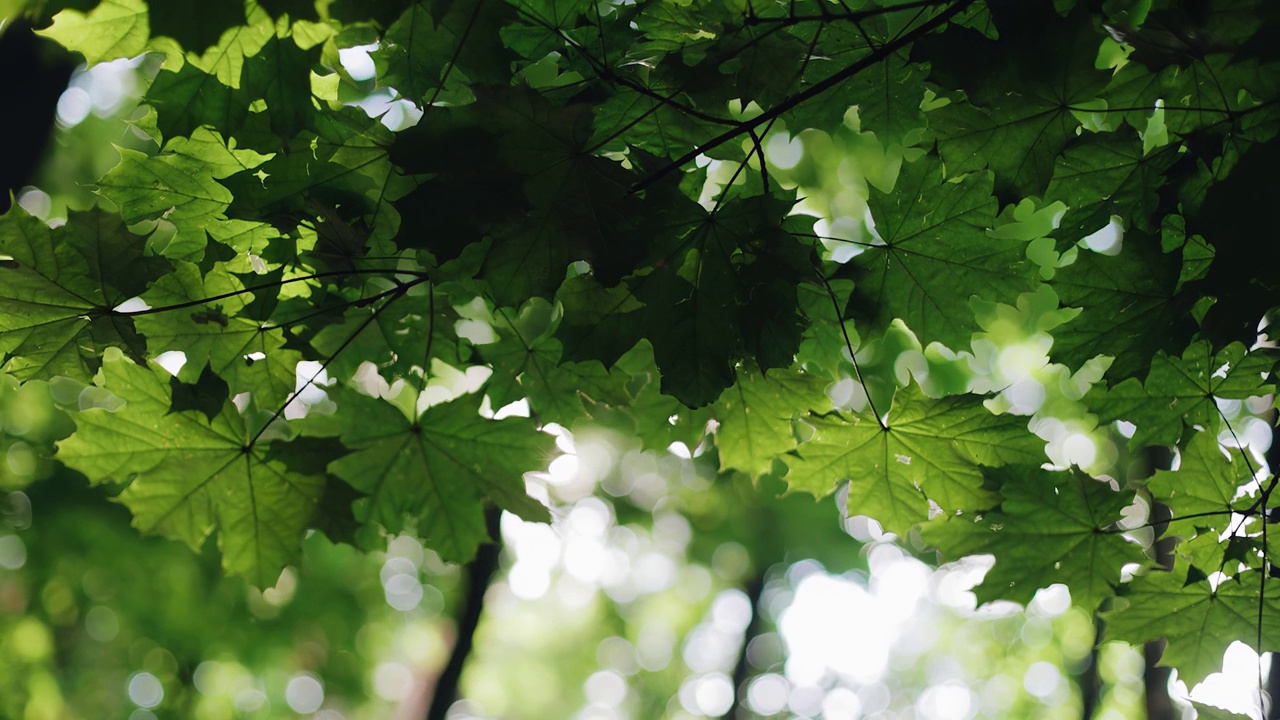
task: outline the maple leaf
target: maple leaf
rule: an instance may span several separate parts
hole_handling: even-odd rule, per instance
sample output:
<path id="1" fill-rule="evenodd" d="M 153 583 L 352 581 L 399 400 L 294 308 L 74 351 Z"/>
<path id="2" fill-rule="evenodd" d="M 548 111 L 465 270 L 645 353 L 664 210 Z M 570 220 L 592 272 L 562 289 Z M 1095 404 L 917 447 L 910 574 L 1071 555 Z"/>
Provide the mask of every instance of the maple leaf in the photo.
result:
<path id="1" fill-rule="evenodd" d="M 980 172 L 948 181 L 938 160 L 928 158 L 904 166 L 892 192 L 873 191 L 868 202 L 880 242 L 870 244 L 851 261 L 848 272 L 856 283 L 847 311 L 856 320 L 868 320 L 869 329 L 884 330 L 894 318 L 910 319 L 911 326 L 923 342 L 939 341 L 953 348 L 964 347 L 978 327 L 968 304 L 970 297 L 1012 303 L 1020 292 L 1031 291 L 1037 270 L 1025 257 L 1022 244 L 988 237 L 987 230 L 995 225 L 997 203 L 992 193 L 992 175 Z"/>
<path id="2" fill-rule="evenodd" d="M 147 220 L 163 220 L 176 226 L 176 237 L 163 248 L 166 255 L 179 259 L 201 259 L 206 242 L 205 229 L 221 217 L 233 199 L 232 194 L 214 179 L 208 166 L 181 155 L 167 154 L 152 156 L 121 148 L 121 162 L 100 180 L 100 192 L 119 206 L 122 219 L 129 225 Z"/>
<path id="3" fill-rule="evenodd" d="M 1126 378 L 1148 366 L 1157 352 L 1175 347 L 1188 339 L 1191 330 L 1190 297 L 1179 292 L 1181 262 L 1175 254 L 1164 254 L 1153 238 L 1134 232 L 1125 237 L 1119 255 L 1111 257 L 1090 251 L 1080 250 L 1075 262 L 1057 271 L 1052 284 L 1063 306 L 1082 309 L 1076 319 L 1054 332 L 1053 359 L 1075 368 L 1097 355 L 1113 356 L 1109 371 L 1112 378 Z"/>
<path id="4" fill-rule="evenodd" d="M 1213 427 L 1218 414 L 1214 398 L 1239 399 L 1268 394 L 1273 386 L 1263 380 L 1275 361 L 1267 351 L 1249 352 L 1241 343 L 1234 343 L 1216 353 L 1206 340 L 1188 346 L 1181 358 L 1158 354 L 1152 360 L 1149 374 L 1143 383 L 1132 377 L 1110 388 L 1094 388 L 1086 400 L 1103 421 L 1126 420 L 1138 426 L 1129 442 L 1132 447 L 1158 443 L 1173 444 L 1183 436 L 1184 426 Z"/>
<path id="5" fill-rule="evenodd" d="M 479 415 L 481 396 L 470 395 L 417 412 L 418 394 L 408 386 L 391 402 L 347 390 L 332 390 L 340 406 L 337 414 L 312 416 L 301 425 L 304 433 L 339 437 L 353 452 L 330 464 L 329 470 L 369 496 L 357 509 L 357 519 L 377 523 L 393 534 L 411 529 L 448 560 L 459 561 L 471 558 L 479 544 L 488 540 L 483 507 L 488 500 L 529 520 L 549 520 L 547 509 L 526 495 L 521 477 L 525 471 L 543 464 L 555 441 L 521 419 L 487 420 Z"/>
<path id="6" fill-rule="evenodd" d="M 281 569 L 297 555 L 299 543 L 321 497 L 324 477 L 293 472 L 280 461 L 268 459 L 268 445 L 256 443 L 248 421 L 229 400 L 212 420 L 193 410 L 171 413 L 168 374 L 156 365 L 142 366 L 124 357 L 117 348 L 105 351 L 99 384 L 124 402 L 118 409 L 92 408 L 75 414 L 76 433 L 58 444 L 58 459 L 98 483 L 113 482 L 125 486 L 118 498 L 132 511 L 137 529 L 180 540 L 197 552 L 212 533 L 217 535 L 226 571 L 244 576 L 260 587 L 273 586 Z"/>
<path id="7" fill-rule="evenodd" d="M 1124 564 L 1146 562 L 1142 548 L 1121 536 L 1112 526 L 1121 518 L 1121 511 L 1132 501 L 1134 493 L 1113 491 L 1108 484 L 1077 473 L 1054 473 L 1023 467 L 995 471 L 992 476 L 999 479 L 1001 499 L 999 509 L 976 516 L 942 516 L 921 527 L 922 537 L 933 546 L 946 549 L 943 556 L 948 560 L 974 554 L 994 555 L 995 564 L 975 591 L 979 603 L 1002 599 L 1029 604 L 1037 590 L 1059 582 L 1069 586 L 1075 604 L 1091 612 L 1115 591 Z"/>
<path id="8" fill-rule="evenodd" d="M 1062 201 L 1069 206 L 1055 235 L 1061 243 L 1074 243 L 1107 226 L 1113 217 L 1129 219 L 1136 223 L 1144 223 L 1158 204 L 1158 190 L 1165 184 L 1165 173 L 1177 158 L 1175 147 L 1169 146 L 1151 154 L 1144 153 L 1140 138 L 1116 134 L 1088 136 L 1068 146 L 1056 160 L 1051 180 L 1044 193 L 1044 199 Z M 1138 225 L 1139 229 L 1150 231 L 1154 229 Z"/>
<path id="9" fill-rule="evenodd" d="M 477 349 L 482 358 L 491 363 L 497 372 L 486 388 L 496 407 L 525 398 L 543 422 L 554 422 L 568 428 L 587 415 L 586 404 L 601 403 L 623 407 L 632 400 L 624 387 L 629 376 L 619 368 L 608 370 L 597 360 L 578 362 L 562 361 L 562 345 L 552 334 L 560 318 L 549 303 L 534 297 L 517 313 L 505 308 L 498 309 L 492 319 L 499 336 L 496 342 L 480 345 Z"/>
<path id="10" fill-rule="evenodd" d="M 96 368 L 98 355 L 108 347 L 122 347 L 137 355 L 142 345 L 130 318 L 114 309 L 144 289 L 147 282 L 163 273 L 168 263 L 142 256 L 142 239 L 129 232 L 119 218 L 101 212 L 73 213 L 69 224 L 54 230 L 16 205 L 0 219 L 0 252 L 8 258 L 0 263 L 0 350 L 7 355 L 2 369 L 20 379 L 45 378 L 60 375 L 90 380 Z"/>
<path id="11" fill-rule="evenodd" d="M 798 457 L 786 459 L 789 469 L 786 479 L 792 490 L 802 490 L 821 496 L 832 492 L 840 481 L 849 480 L 848 511 L 850 515 L 866 515 L 878 520 L 886 530 L 901 533 L 927 518 L 930 499 L 947 511 L 987 509 L 995 505 L 999 495 L 984 485 L 981 466 L 996 467 L 1011 463 L 1039 463 L 1043 457 L 1042 442 L 1025 432 L 1025 419 L 1010 415 L 992 415 L 977 398 L 961 396 L 934 399 L 926 397 L 915 384 L 899 391 L 882 425 L 872 418 L 858 417 L 848 420 L 837 414 L 809 418 L 816 435 L 796 450 Z"/>
<path id="12" fill-rule="evenodd" d="M 205 367 L 210 368 L 230 386 L 232 393 L 252 392 L 262 407 L 280 407 L 290 398 L 295 389 L 295 368 L 302 357 L 297 351 L 286 349 L 283 331 L 245 313 L 255 298 L 237 278 L 218 266 L 202 277 L 199 267 L 183 262 L 174 273 L 159 280 L 141 297 L 153 307 L 181 306 L 180 310 L 139 314 L 134 320 L 154 357 L 171 350 L 185 353 L 186 362 L 176 375 L 183 382 L 195 382 Z M 271 292 L 276 288 L 265 288 L 258 292 Z"/>
<path id="13" fill-rule="evenodd" d="M 817 376 L 785 370 L 774 371 L 764 375 L 755 370 L 739 369 L 736 384 L 723 394 L 712 408 L 719 423 L 717 439 L 721 466 L 735 468 L 757 475 L 768 472 L 774 459 L 794 449 L 798 443 L 791 424 L 808 412 L 822 413 L 831 410 L 831 402 L 824 392 L 826 381 Z"/>
<path id="14" fill-rule="evenodd" d="M 1196 579 L 1188 575 L 1191 565 L 1179 564 L 1172 572 L 1152 571 L 1132 580 L 1123 596 L 1126 602 L 1122 606 L 1103 614 L 1106 624 L 1105 637 L 1137 644 L 1162 638 L 1168 641 L 1159 663 L 1177 669 L 1186 682 L 1193 685 L 1221 668 L 1223 653 L 1232 642 L 1241 641 L 1260 651 L 1280 649 L 1280 597 L 1269 595 L 1260 600 L 1256 577 L 1228 578 L 1213 587 L 1207 578 Z M 1261 648 L 1255 640 L 1260 633 L 1262 640 Z"/>
<path id="15" fill-rule="evenodd" d="M 1238 449 L 1223 450 L 1212 432 L 1202 431 L 1195 434 L 1182 450 L 1178 467 L 1175 471 L 1160 470 L 1148 481 L 1147 487 L 1154 497 L 1170 507 L 1175 517 L 1204 516 L 1196 520 L 1196 525 L 1214 528 L 1220 532 L 1225 531 L 1232 520 L 1231 512 L 1238 505 L 1237 494 L 1242 485 L 1254 479 L 1253 469 Z"/>
<path id="16" fill-rule="evenodd" d="M 148 5 L 142 0 L 104 0 L 87 14 L 73 9 L 61 10 L 54 18 L 53 25 L 37 33 L 57 41 L 72 50 L 82 53 L 89 65 L 120 58 L 128 58 L 139 54 L 145 49 L 150 36 Z"/>
<path id="17" fill-rule="evenodd" d="M 954 36 L 970 38 L 965 48 L 975 60 L 962 68 L 946 62 L 932 62 L 932 72 L 965 90 L 968 101 L 954 101 L 928 114 L 930 128 L 938 135 L 938 151 L 954 174 L 989 168 L 995 173 L 1000 193 L 1039 194 L 1049 181 L 1055 160 L 1075 135 L 1080 124 L 1072 110 L 1089 106 L 1106 84 L 1107 76 L 1095 69 L 1090 54 L 1097 50 L 1098 36 L 1084 13 L 1076 12 L 1068 20 L 1054 19 L 1038 33 L 990 40 L 952 29 Z M 1008 49 L 1002 62 L 991 64 L 991 48 L 1002 45 Z M 1046 16 L 1041 3 L 1034 11 Z"/>

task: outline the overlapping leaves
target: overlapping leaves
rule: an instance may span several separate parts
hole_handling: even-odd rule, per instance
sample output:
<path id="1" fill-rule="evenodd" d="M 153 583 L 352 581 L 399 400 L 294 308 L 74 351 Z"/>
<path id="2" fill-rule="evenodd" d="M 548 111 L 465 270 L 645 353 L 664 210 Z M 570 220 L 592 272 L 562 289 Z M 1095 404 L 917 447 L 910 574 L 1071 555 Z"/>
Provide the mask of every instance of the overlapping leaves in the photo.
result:
<path id="1" fill-rule="evenodd" d="M 357 507 L 357 520 L 376 522 L 390 532 L 413 531 L 449 560 L 462 561 L 473 556 L 477 547 L 488 539 L 484 516 L 484 502 L 491 501 L 530 520 L 549 520 L 546 509 L 525 494 L 522 473 L 543 464 L 554 443 L 550 436 L 537 432 L 525 419 L 487 420 L 479 415 L 480 396 L 471 395 L 419 411 L 419 394 L 407 386 L 389 401 L 349 391 L 336 391 L 342 411 L 331 415 L 313 415 L 303 427 L 307 432 L 323 436 L 337 436 L 354 451 L 331 463 L 328 469 L 368 496 Z"/>
<path id="2" fill-rule="evenodd" d="M 1265 350 L 1251 352 L 1238 342 L 1216 352 L 1209 343 L 1200 341 L 1188 346 L 1181 358 L 1158 354 L 1151 362 L 1149 373 L 1144 383 L 1133 377 L 1109 389 L 1096 388 L 1088 399 L 1104 420 L 1126 420 L 1137 425 L 1130 443 L 1137 448 L 1147 444 L 1173 444 L 1183 437 L 1185 426 L 1214 428 L 1218 414 L 1215 398 L 1240 400 L 1268 394 L 1274 388 L 1264 380 L 1276 360 Z"/>
<path id="3" fill-rule="evenodd" d="M 208 537 L 216 533 L 226 571 L 244 575 L 260 586 L 273 585 L 282 567 L 297 555 L 303 533 L 311 523 L 324 486 L 324 477 L 292 470 L 283 462 L 269 457 L 267 444 L 255 444 L 254 428 L 228 400 L 212 420 L 197 411 L 171 412 L 171 397 L 167 373 L 155 365 L 139 366 L 113 348 L 105 353 L 100 384 L 124 403 L 116 409 L 92 408 L 76 413 L 76 433 L 59 444 L 58 459 L 97 482 L 112 482 L 125 486 L 119 498 L 132 511 L 136 528 L 184 542 L 197 553 Z"/>
<path id="4" fill-rule="evenodd" d="M 952 558 L 973 554 L 993 554 L 996 564 L 976 590 L 979 602 L 1003 599 L 1029 603 L 1037 590 L 1059 582 L 1068 585 L 1074 602 L 1091 612 L 1119 586 L 1121 568 L 1128 563 L 1144 563 L 1145 557 L 1140 547 L 1122 537 L 1113 526 L 1134 496 L 1133 492 L 1114 492 L 1107 484 L 1077 473 L 1046 473 L 1037 469 L 1019 468 L 997 472 L 1002 498 L 999 509 L 975 516 L 939 517 L 923 527 L 923 538 Z"/>
<path id="5" fill-rule="evenodd" d="M 150 7 L 140 0 L 104 0 L 94 8 L 61 11 L 44 33 L 96 63 L 152 50 L 164 54 L 136 121 L 156 147 L 129 151 L 95 185 L 103 204 L 52 230 L 17 207 L 0 220 L 0 347 L 6 372 L 20 379 L 94 378 L 125 404 L 82 410 L 58 457 L 98 482 L 117 481 L 139 527 L 198 545 L 216 533 L 228 569 L 269 584 L 319 510 L 324 477 L 277 440 L 301 431 L 325 438 L 329 473 L 364 495 L 352 509 L 369 546 L 385 532 L 417 531 L 447 557 L 464 561 L 485 538 L 484 504 L 544 516 L 523 490 L 520 473 L 543 467 L 550 444 L 534 422 L 629 424 L 648 444 L 699 443 L 710 425 L 723 468 L 784 475 L 791 488 L 823 496 L 847 480 L 849 509 L 901 534 L 926 521 L 932 504 L 949 513 L 922 526 L 946 558 L 990 551 L 997 561 L 979 596 L 1027 600 L 1039 586 L 1064 581 L 1088 610 L 1119 591 L 1107 632 L 1133 642 L 1169 637 L 1167 659 L 1194 680 L 1214 669 L 1226 641 L 1262 635 L 1264 648 L 1275 649 L 1275 593 L 1248 580 L 1265 571 L 1256 528 L 1217 541 L 1232 511 L 1260 516 L 1269 494 L 1235 499 L 1256 477 L 1249 455 L 1218 450 L 1219 403 L 1272 393 L 1270 352 L 1221 339 L 1247 336 L 1275 302 L 1245 249 L 1275 234 L 1218 231 L 1230 215 L 1212 192 L 1280 131 L 1276 76 L 1259 7 L 1215 8 L 1179 45 L 1153 46 L 1149 30 L 1069 3 L 864 3 L 838 12 L 825 3 L 714 5 L 656 1 L 605 7 L 583 2 L 423 1 L 356 15 L 349 4 Z M 971 300 L 1012 304 L 1044 278 L 1075 319 L 1053 330 L 1053 358 L 1075 369 L 1101 355 L 1111 358 L 1107 385 L 1085 399 L 1101 423 L 1132 422 L 1132 445 L 1179 444 L 1180 465 L 1139 484 L 1183 523 L 1177 566 L 1120 584 L 1119 566 L 1142 559 L 1112 526 L 1135 490 L 1041 470 L 1043 447 L 1022 416 L 991 414 L 974 395 L 932 398 L 910 384 L 886 407 L 831 413 L 833 386 L 894 367 L 888 357 L 855 365 L 891 329 L 964 352 L 978 329 Z M 808 168 L 770 178 L 768 134 L 781 119 L 793 138 L 805 128 L 845 126 L 904 162 L 892 191 L 870 190 L 868 240 L 844 266 L 828 262 L 788 218 Z M 397 134 L 346 101 L 375 86 L 424 112 L 419 126 Z M 1001 205 L 1062 209 L 1032 246 L 997 227 L 1001 209 Z M 357 82 L 339 61 L 339 50 L 372 43 L 376 79 Z M 481 392 L 436 404 L 450 376 L 492 373 Z M 525 398 L 535 419 L 487 420 L 478 413 L 484 394 L 495 407 Z M 1209 293 L 1221 295 L 1243 333 L 1215 333 Z M 1109 225 L 1119 237 L 1109 256 L 1074 246 Z M 298 364 L 306 359 L 342 383 L 321 394 Z M 173 380 L 145 359 L 181 352 L 186 361 Z M 701 170 L 711 161 L 737 169 L 729 182 Z M 861 191 L 862 168 L 841 167 L 841 180 Z M 1103 46 L 1103 23 L 1131 54 Z M 874 400 L 895 383 L 868 381 Z"/>
<path id="6" fill-rule="evenodd" d="M 0 352 L 4 353 L 3 370 L 21 379 L 44 379 L 59 375 L 88 380 L 96 369 L 101 354 L 108 347 L 124 348 L 136 356 L 142 352 L 142 344 L 129 317 L 114 308 L 145 290 L 147 283 L 161 276 L 169 267 L 165 261 L 143 256 L 144 239 L 129 232 L 120 218 L 101 211 L 72 214 L 67 225 L 54 230 L 16 205 L 0 221 L 0 297 Z"/>

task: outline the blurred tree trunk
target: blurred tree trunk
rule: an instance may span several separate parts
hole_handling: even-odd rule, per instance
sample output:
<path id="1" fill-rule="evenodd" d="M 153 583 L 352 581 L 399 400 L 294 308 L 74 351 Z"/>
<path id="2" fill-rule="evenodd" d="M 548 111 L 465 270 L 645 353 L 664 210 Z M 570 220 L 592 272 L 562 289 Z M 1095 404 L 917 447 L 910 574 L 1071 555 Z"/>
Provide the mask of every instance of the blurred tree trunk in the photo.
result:
<path id="1" fill-rule="evenodd" d="M 465 593 L 455 616 L 456 639 L 449 660 L 437 680 L 425 720 L 444 720 L 450 707 L 458 698 L 459 684 L 462 672 L 473 645 L 474 633 L 482 615 L 485 595 L 492 579 L 498 568 L 501 548 L 501 538 L 499 525 L 501 510 L 495 507 L 486 509 L 486 523 L 493 542 L 480 547 L 475 558 L 466 567 L 467 583 Z"/>
<path id="2" fill-rule="evenodd" d="M 732 677 L 733 702 L 722 716 L 722 720 L 732 720 L 737 717 L 745 717 L 745 713 L 740 713 L 739 709 L 745 699 L 745 686 L 750 674 L 750 664 L 748 654 L 750 644 L 760 632 L 760 602 L 765 584 L 765 568 L 759 568 L 751 577 L 744 590 L 749 600 L 752 614 L 750 620 L 743 633 L 742 642 Z"/>
<path id="3" fill-rule="evenodd" d="M 1277 657 L 1277 653 L 1271 653 L 1271 658 L 1270 667 L 1267 679 L 1267 694 L 1270 698 L 1270 702 L 1265 717 L 1269 720 L 1280 720 L 1280 708 L 1274 699 L 1280 696 L 1280 657 Z"/>
<path id="4" fill-rule="evenodd" d="M 0 165 L 0 212 L 7 212 L 10 204 L 9 196 L 31 182 L 37 171 L 55 127 L 57 102 L 66 87 L 76 64 L 68 53 L 57 44 L 36 35 L 26 20 L 19 18 L 7 27 L 0 28 L 0 65 L 7 69 L 0 85 L 0 106 L 6 109 L 0 117 L 0 124 L 7 139 L 4 158 Z"/>
<path id="5" fill-rule="evenodd" d="M 1280 696 L 1280 653 L 1272 652 L 1270 666 L 1266 681 L 1266 693 L 1269 707 L 1264 706 L 1265 716 L 1268 720 L 1280 720 L 1280 703 L 1275 702 Z M 1272 442 L 1265 455 L 1265 459 L 1269 470 L 1274 475 L 1280 472 L 1280 430 L 1277 426 L 1276 412 L 1270 412 L 1267 417 L 1272 429 Z M 1280 319 L 1272 317 L 1270 322 L 1275 323 Z"/>
<path id="6" fill-rule="evenodd" d="M 1102 637 L 1103 625 L 1101 619 L 1095 614 L 1094 622 L 1095 630 L 1095 639 L 1087 659 L 1087 665 L 1080 673 L 1077 680 L 1080 689 L 1082 702 L 1081 720 L 1091 720 L 1096 711 L 1100 696 L 1101 685 L 1098 672 L 1099 646 Z"/>
<path id="7" fill-rule="evenodd" d="M 1146 710 L 1148 720 L 1162 720 L 1175 717 L 1174 710 L 1168 691 L 1170 668 L 1156 666 L 1166 644 L 1163 639 L 1146 643 L 1143 648 L 1143 655 L 1145 663 L 1144 681 Z M 1152 502 L 1150 518 L 1155 535 L 1158 539 L 1153 547 L 1155 561 L 1167 570 L 1172 569 L 1174 538 L 1165 535 L 1171 515 L 1168 507 L 1160 503 Z"/>
<path id="8" fill-rule="evenodd" d="M 1150 720 L 1164 720 L 1175 717 L 1174 708 L 1168 692 L 1169 668 L 1157 666 L 1165 646 L 1164 639 L 1146 643 L 1142 649 L 1144 660 L 1144 681 L 1146 716 Z M 1144 495 L 1150 504 L 1149 519 L 1155 540 L 1150 550 L 1153 560 L 1166 570 L 1172 569 L 1175 538 L 1166 535 L 1171 517 L 1171 513 L 1168 507 L 1153 500 L 1149 495 Z M 1155 471 L 1171 468 L 1174 458 L 1171 449 L 1161 446 L 1148 446 L 1135 455 L 1129 467 L 1128 475 L 1130 482 L 1150 477 Z"/>

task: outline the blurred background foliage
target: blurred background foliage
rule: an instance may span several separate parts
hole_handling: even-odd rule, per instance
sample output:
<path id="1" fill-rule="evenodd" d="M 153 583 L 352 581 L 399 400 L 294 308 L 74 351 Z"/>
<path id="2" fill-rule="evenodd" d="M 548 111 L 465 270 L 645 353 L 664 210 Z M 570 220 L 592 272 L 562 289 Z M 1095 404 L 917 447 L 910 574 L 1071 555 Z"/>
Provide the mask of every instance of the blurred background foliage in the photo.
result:
<path id="1" fill-rule="evenodd" d="M 834 504 L 794 495 L 775 501 L 750 488 L 742 476 L 714 476 L 704 458 L 647 452 L 615 431 L 584 427 L 560 437 L 565 453 L 536 484 L 546 490 L 557 512 L 551 527 L 504 517 L 502 571 L 487 590 L 483 618 L 452 716 L 463 718 L 596 718 L 719 717 L 729 712 L 734 680 L 745 681 L 744 717 L 1079 717 L 1095 632 L 1090 618 L 1069 606 L 1064 591 L 1042 592 L 1030 606 L 975 607 L 969 588 L 984 568 L 970 561 L 935 569 L 861 517 L 841 522 Z M 104 513 L 100 492 L 42 457 L 67 423 L 47 388 L 7 385 L 3 403 L 7 471 L 0 558 L 0 714 L 7 718 L 405 718 L 422 717 L 436 677 L 448 656 L 463 577 L 410 537 L 395 538 L 386 553 L 364 553 L 315 533 L 306 540 L 303 561 L 263 592 L 222 574 L 214 548 L 199 556 L 172 542 L 137 535 L 124 508 Z M 1125 645 L 1103 646 L 1097 665 L 1105 717 L 1131 717 L 1142 708 L 1142 657 Z"/>
<path id="2" fill-rule="evenodd" d="M 740 474 L 719 474 L 695 412 L 673 420 L 671 450 L 645 452 L 624 421 L 554 429 L 562 454 L 529 484 L 553 506 L 550 526 L 503 517 L 501 568 L 485 594 L 484 613 L 451 717 L 508 719 L 708 717 L 897 718 L 1130 718 L 1144 715 L 1142 651 L 1117 642 L 1095 648 L 1095 622 L 1071 605 L 1062 586 L 1042 591 L 1027 608 L 1004 603 L 977 608 L 971 592 L 986 567 L 979 559 L 942 565 L 910 537 L 886 536 L 867 518 L 843 518 L 837 503 L 780 495 L 784 484 L 767 475 L 756 489 Z M 449 656 L 466 577 L 411 537 L 394 538 L 385 553 L 363 553 L 314 531 L 305 543 L 303 560 L 263 592 L 222 574 L 213 548 L 199 556 L 172 542 L 137 535 L 124 508 L 103 512 L 102 493 L 52 460 L 53 444 L 73 429 L 62 408 L 93 402 L 93 389 L 74 383 L 18 382 L 0 375 L 0 715 L 18 720 L 313 717 L 322 720 L 424 717 L 434 683 Z M 962 352 L 920 344 L 905 326 L 865 345 L 853 337 L 870 392 L 886 397 L 914 377 L 929 393 L 996 392 L 991 409 L 1029 416 L 1052 465 L 1077 464 L 1096 476 L 1146 472 L 1143 458 L 1128 458 L 1120 428 L 1099 424 L 1078 401 L 1106 367 L 1088 363 L 1075 374 L 1048 361 L 1049 329 L 1066 319 L 1047 288 L 1009 305 L 978 306 L 983 332 Z M 17 196 L 27 210 L 50 222 L 96 202 L 90 184 L 118 161 L 116 147 L 145 148 L 153 115 L 136 101 L 158 68 L 146 58 L 77 69 L 57 105 L 57 136 L 34 185 Z M 791 130 L 777 125 L 765 142 L 771 179 L 802 191 L 797 213 L 812 216 L 831 256 L 844 261 L 866 237 L 867 188 L 888 186 L 919 138 L 876 138 L 851 113 L 839 128 Z M 417 119 L 385 89 L 375 91 L 366 49 L 345 49 L 338 96 L 399 130 Z M 1035 241 L 1051 232 L 1059 209 L 1020 205 L 993 231 Z M 705 198 L 732 180 L 735 162 L 707 160 Z M 867 400 L 849 377 L 828 389 L 835 406 L 860 408 Z M 1247 711 L 1255 701 L 1223 675 L 1206 682 L 1227 688 L 1216 699 Z M 1075 256 L 1055 253 L 1050 240 L 1038 259 L 1046 277 Z M 1260 419 L 1243 440 L 1261 454 L 1271 436 Z M 1242 421 L 1268 408 L 1239 402 L 1225 411 Z M 1120 239 L 1101 237 L 1079 252 L 1109 252 Z M 1180 713 L 1194 714 L 1175 678 L 1169 681 Z M 1226 658 L 1249 669 L 1236 681 L 1250 683 L 1253 657 Z"/>

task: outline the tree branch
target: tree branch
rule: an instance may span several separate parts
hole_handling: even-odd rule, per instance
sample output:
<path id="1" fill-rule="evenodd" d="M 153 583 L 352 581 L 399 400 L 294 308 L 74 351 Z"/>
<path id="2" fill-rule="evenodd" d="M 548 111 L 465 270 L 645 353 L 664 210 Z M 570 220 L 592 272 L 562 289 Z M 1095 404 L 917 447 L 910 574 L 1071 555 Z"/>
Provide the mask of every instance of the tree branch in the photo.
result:
<path id="1" fill-rule="evenodd" d="M 918 38 L 945 24 L 952 18 L 973 4 L 976 0 L 958 0 L 954 4 L 910 31 L 886 43 L 864 57 L 755 117 L 744 121 L 709 140 L 651 174 L 633 186 L 629 193 L 637 193 L 668 174 L 693 161 L 699 156 L 753 130 L 758 127 L 772 121 L 809 100 L 831 89 L 865 69 L 888 58 L 894 53 L 908 46 Z"/>
<path id="2" fill-rule="evenodd" d="M 915 1 L 891 6 L 870 8 L 869 9 L 836 13 L 825 10 L 825 6 L 820 6 L 821 13 L 808 15 L 794 14 L 778 17 L 761 17 L 750 13 L 744 20 L 745 26 L 764 25 L 779 25 L 786 27 L 809 22 L 825 23 L 839 21 L 845 21 L 857 23 L 874 17 L 896 12 L 945 4 L 946 0 L 915 0 Z"/>

